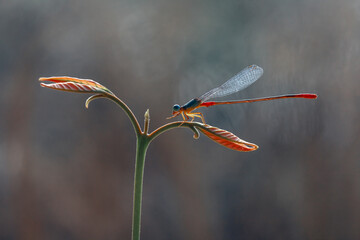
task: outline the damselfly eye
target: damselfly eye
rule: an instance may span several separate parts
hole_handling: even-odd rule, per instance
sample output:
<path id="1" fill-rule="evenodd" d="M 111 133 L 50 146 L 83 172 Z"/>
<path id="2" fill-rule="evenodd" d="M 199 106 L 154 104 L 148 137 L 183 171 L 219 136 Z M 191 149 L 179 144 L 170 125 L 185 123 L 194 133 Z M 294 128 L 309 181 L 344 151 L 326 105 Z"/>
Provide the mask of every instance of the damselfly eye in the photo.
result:
<path id="1" fill-rule="evenodd" d="M 176 103 L 173 107 L 173 111 L 179 111 L 180 110 L 180 106 L 177 104 Z"/>

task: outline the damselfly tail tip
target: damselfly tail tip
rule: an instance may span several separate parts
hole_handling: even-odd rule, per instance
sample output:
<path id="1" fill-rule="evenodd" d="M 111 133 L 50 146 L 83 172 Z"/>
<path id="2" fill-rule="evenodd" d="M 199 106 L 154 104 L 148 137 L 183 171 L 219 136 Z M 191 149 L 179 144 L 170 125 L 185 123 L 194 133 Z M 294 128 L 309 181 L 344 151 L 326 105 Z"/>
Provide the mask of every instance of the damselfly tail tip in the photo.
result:
<path id="1" fill-rule="evenodd" d="M 311 99 L 316 99 L 318 97 L 317 94 L 307 93 L 309 94 L 302 94 L 303 99 L 304 98 Z"/>

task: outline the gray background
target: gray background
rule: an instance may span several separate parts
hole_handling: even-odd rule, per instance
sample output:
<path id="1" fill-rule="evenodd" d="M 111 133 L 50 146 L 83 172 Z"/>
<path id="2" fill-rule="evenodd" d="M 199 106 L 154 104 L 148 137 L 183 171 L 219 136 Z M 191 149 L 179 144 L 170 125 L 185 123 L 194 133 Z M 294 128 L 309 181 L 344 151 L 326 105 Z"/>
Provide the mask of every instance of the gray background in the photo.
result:
<path id="1" fill-rule="evenodd" d="M 161 136 L 150 145 L 145 168 L 142 233 L 142 239 L 360 239 L 360 110 L 360 69 L 359 64 L 360 42 L 360 2 L 355 0 L 343 1 L 330 0 L 224 1 L 177 1 L 155 0 L 145 1 L 77 0 L 69 1 L 13 0 L 0 3 L 0 239 L 131 239 L 132 187 L 135 150 L 135 138 L 132 127 L 124 113 L 108 100 L 96 100 L 87 111 L 83 106 L 87 95 L 62 92 L 41 88 L 36 80 L 42 76 L 65 75 L 94 79 L 105 85 L 129 105 L 142 124 L 144 111 L 149 107 L 151 118 L 151 131 L 166 122 L 174 103 L 182 104 L 217 86 L 248 65 L 256 64 L 264 68 L 264 76 L 248 89 L 224 99 L 238 99 L 299 92 L 315 92 L 320 96 L 316 101 L 295 99 L 217 107 L 203 110 L 207 123 L 231 131 L 243 139 L 258 144 L 259 150 L 249 153 L 236 152 L 222 147 L 202 135 L 199 140 L 193 140 L 191 131 L 184 129 L 173 130 Z"/>

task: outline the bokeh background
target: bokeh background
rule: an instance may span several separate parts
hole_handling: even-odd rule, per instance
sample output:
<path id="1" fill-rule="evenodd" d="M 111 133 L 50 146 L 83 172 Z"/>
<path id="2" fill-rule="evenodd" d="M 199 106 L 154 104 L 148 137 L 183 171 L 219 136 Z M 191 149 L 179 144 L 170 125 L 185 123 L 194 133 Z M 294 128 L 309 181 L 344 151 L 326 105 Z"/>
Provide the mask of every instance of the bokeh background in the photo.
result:
<path id="1" fill-rule="evenodd" d="M 144 111 L 150 109 L 152 130 L 166 123 L 174 103 L 182 104 L 219 85 L 248 65 L 256 64 L 264 68 L 264 76 L 249 88 L 226 99 L 248 98 L 299 92 L 316 92 L 320 97 L 316 100 L 294 99 L 219 107 L 203 110 L 207 123 L 231 131 L 243 139 L 258 144 L 259 150 L 249 153 L 236 152 L 222 147 L 203 136 L 195 141 L 189 129 L 175 129 L 157 138 L 148 150 L 144 182 L 142 239 L 349 239 L 360 239 L 360 57 L 360 2 L 356 0 L 302 0 L 253 1 L 243 0 L 176 1 L 158 0 L 141 1 L 89 0 L 56 1 L 34 0 L 0 1 L 0 239 L 130 239 L 131 225 L 135 138 L 132 127 L 125 114 L 114 103 L 103 99 L 92 102 L 89 109 L 83 107 L 87 94 L 74 94 L 41 88 L 37 80 L 41 76 L 66 75 L 93 79 L 102 83 L 128 104 L 142 123 Z"/>

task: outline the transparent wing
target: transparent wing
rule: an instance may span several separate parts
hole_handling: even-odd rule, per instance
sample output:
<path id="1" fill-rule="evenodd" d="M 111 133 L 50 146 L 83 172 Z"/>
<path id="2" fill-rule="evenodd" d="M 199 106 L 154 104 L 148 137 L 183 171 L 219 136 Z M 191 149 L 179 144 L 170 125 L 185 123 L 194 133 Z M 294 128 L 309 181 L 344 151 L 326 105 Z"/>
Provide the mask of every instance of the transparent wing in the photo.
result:
<path id="1" fill-rule="evenodd" d="M 249 86 L 261 77 L 263 73 L 263 69 L 260 67 L 256 65 L 250 65 L 244 69 L 227 81 L 220 86 L 209 91 L 204 94 L 198 98 L 199 100 L 203 102 L 209 99 L 214 98 L 226 96 L 232 94 L 241 90 L 244 89 Z"/>

